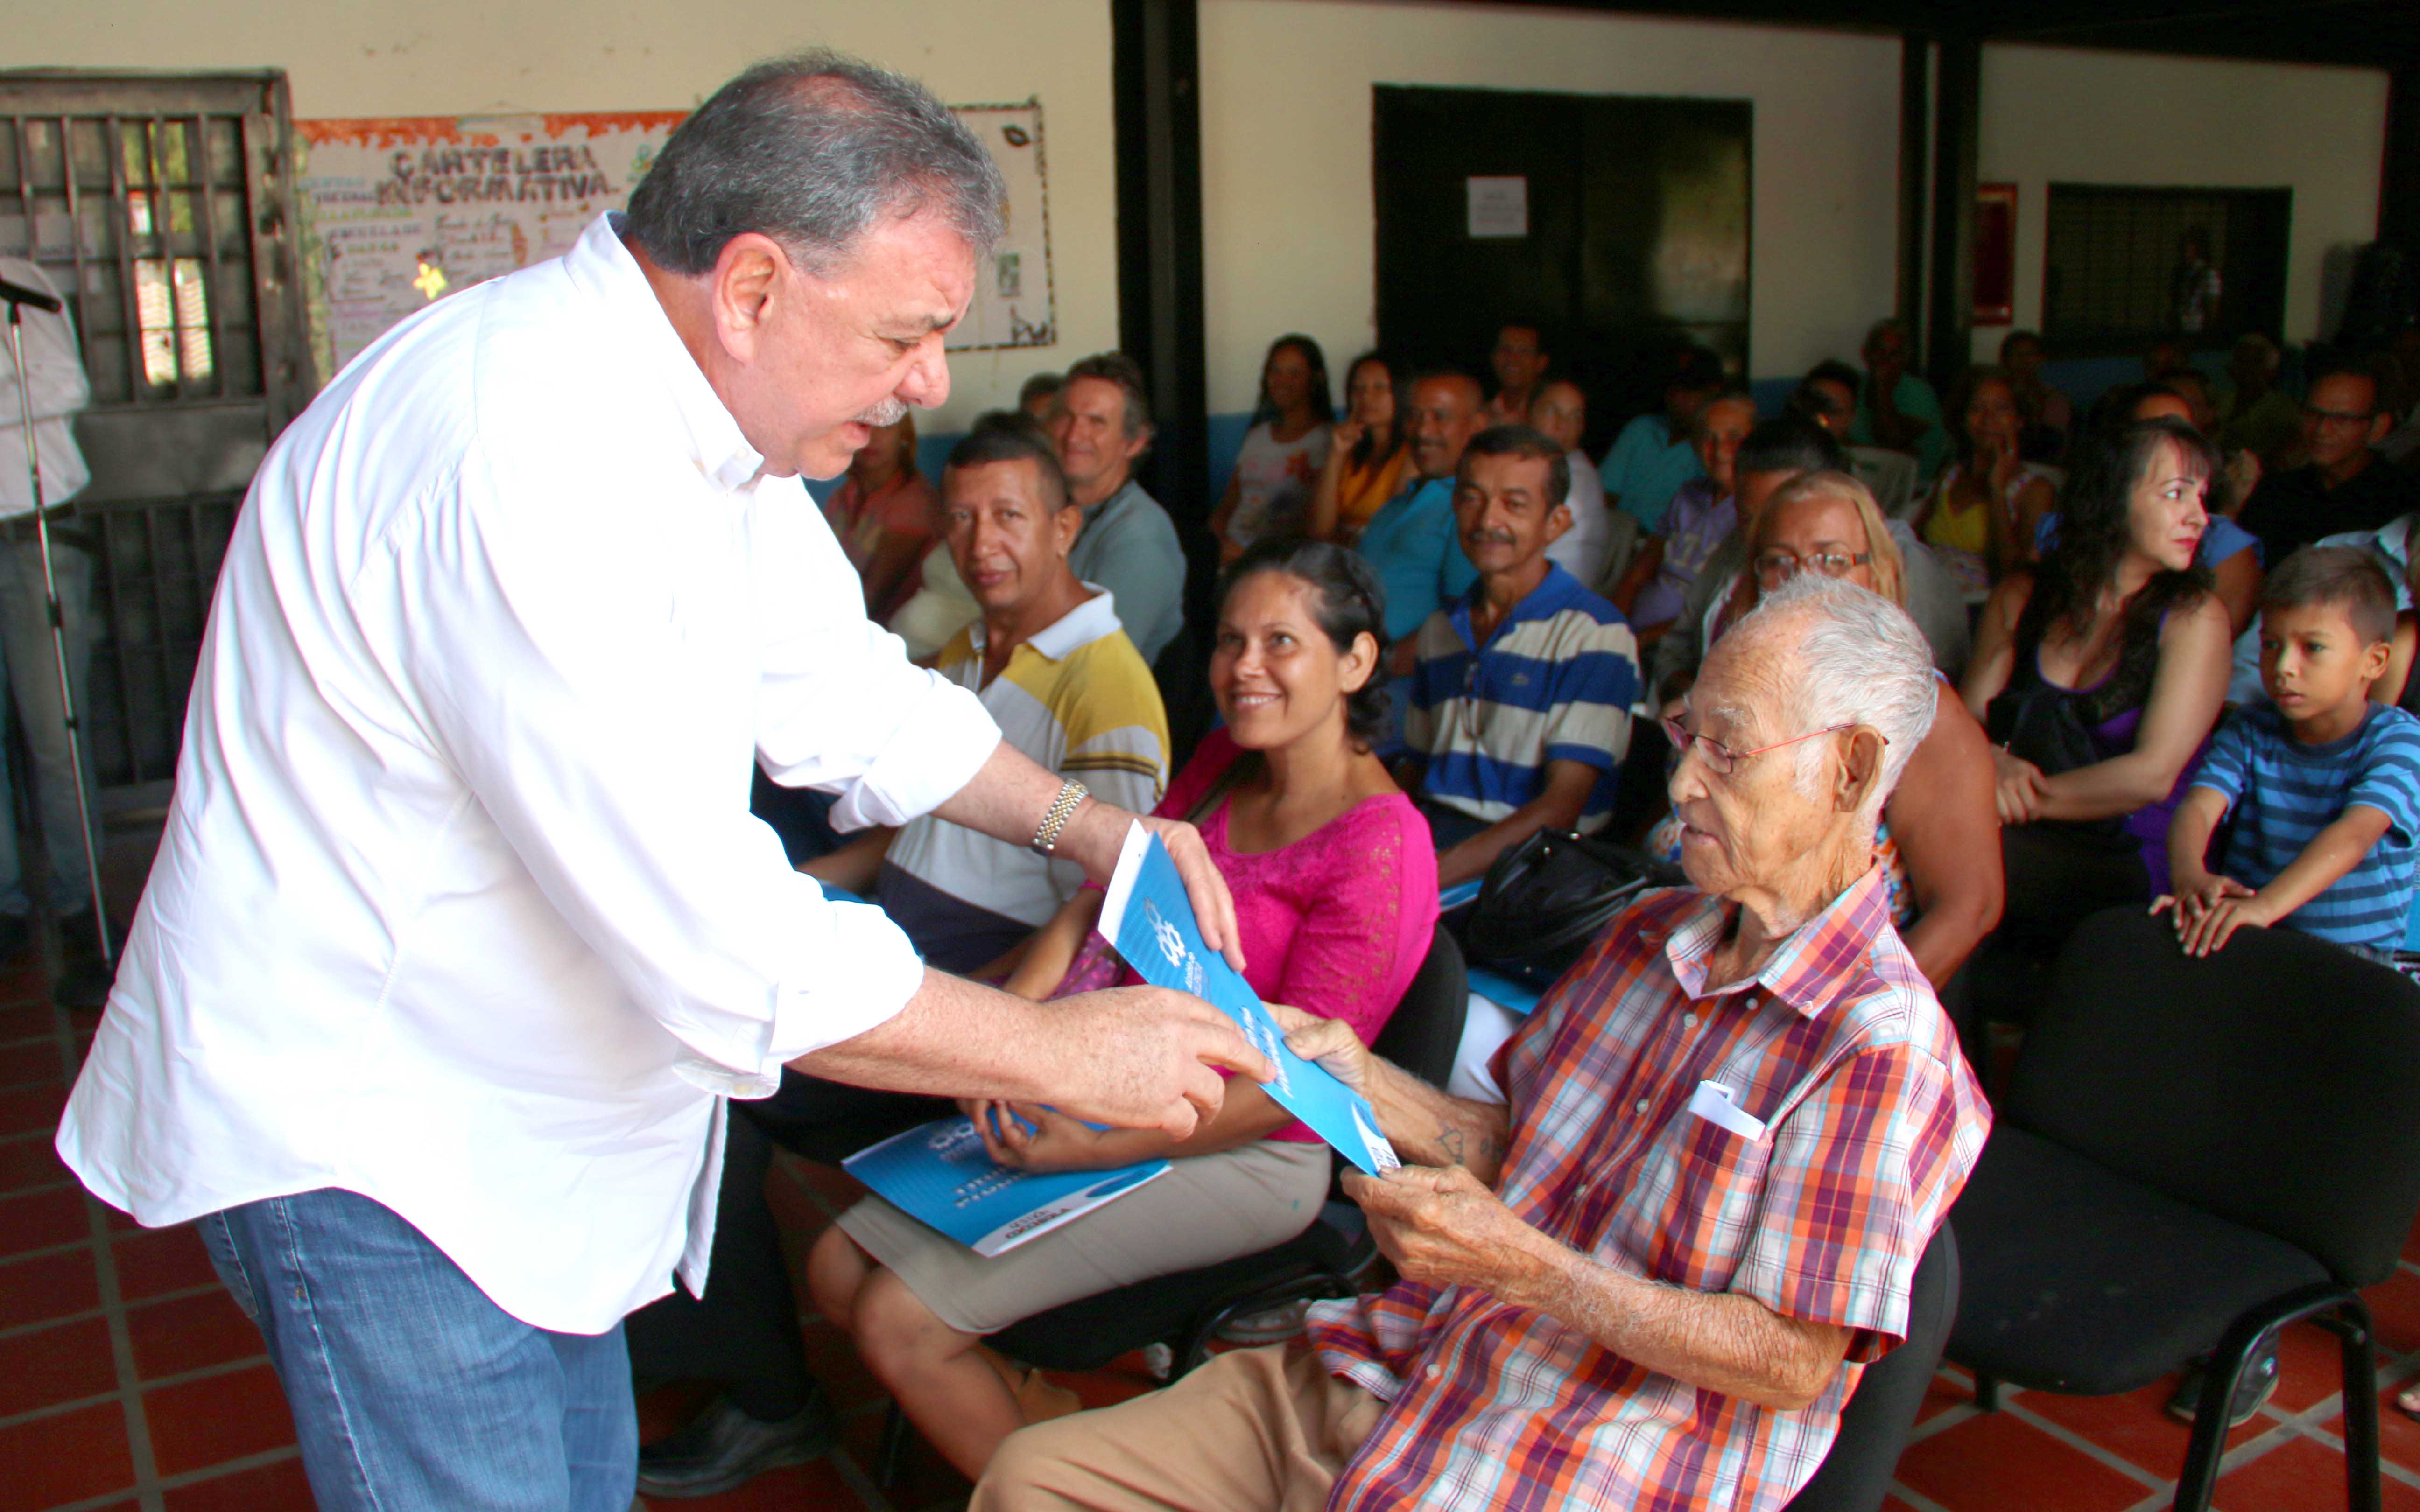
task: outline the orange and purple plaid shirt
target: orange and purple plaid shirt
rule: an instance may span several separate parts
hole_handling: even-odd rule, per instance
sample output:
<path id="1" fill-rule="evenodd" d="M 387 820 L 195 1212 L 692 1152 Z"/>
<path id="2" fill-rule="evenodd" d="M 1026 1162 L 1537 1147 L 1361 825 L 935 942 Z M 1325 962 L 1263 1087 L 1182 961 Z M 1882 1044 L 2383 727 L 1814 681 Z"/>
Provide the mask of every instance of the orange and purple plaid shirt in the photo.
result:
<path id="1" fill-rule="evenodd" d="M 1881 872 L 1872 870 L 1783 943 L 1754 980 L 1716 992 L 1705 980 L 1708 958 L 1726 928 L 1730 905 L 1690 890 L 1650 894 L 1603 935 L 1498 1055 L 1513 1137 L 1498 1195 L 1523 1220 L 1618 1272 L 1695 1289 L 1751 1296 L 1783 1317 L 1852 1329 L 1849 1363 L 1811 1407 L 1785 1412 L 1688 1385 L 1609 1353 L 1580 1330 L 1472 1289 L 1404 1282 L 1382 1294 L 1313 1307 L 1311 1335 L 1326 1365 L 1390 1404 L 1333 1489 L 1330 1509 L 1464 1508 L 1778 1509 L 1819 1468 L 1861 1369 L 1903 1337 L 1914 1269 L 1979 1155 L 1990 1117 L 1936 997 L 1891 926 Z M 1688 1111 L 1700 1082 L 1725 1086 L 1765 1133 L 1753 1140 Z"/>

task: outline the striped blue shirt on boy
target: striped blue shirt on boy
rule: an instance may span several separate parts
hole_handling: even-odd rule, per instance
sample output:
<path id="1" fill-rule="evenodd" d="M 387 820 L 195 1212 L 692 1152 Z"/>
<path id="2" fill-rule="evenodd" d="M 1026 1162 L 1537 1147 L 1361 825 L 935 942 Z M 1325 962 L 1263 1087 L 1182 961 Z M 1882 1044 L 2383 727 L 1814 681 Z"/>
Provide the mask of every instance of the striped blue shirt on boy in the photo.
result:
<path id="1" fill-rule="evenodd" d="M 1548 762 L 1568 759 L 1595 767 L 1600 775 L 1576 826 L 1585 833 L 1600 828 L 1610 815 L 1617 773 L 1628 746 L 1630 713 L 1640 689 L 1636 637 L 1620 611 L 1559 565 L 1551 565 L 1544 579 L 1509 612 L 1482 649 L 1474 643 L 1470 613 L 1477 590 L 1425 620 L 1419 629 L 1406 736 L 1411 748 L 1426 755 L 1423 795 L 1491 825 L 1540 795 Z"/>
<path id="2" fill-rule="evenodd" d="M 2219 872 L 2251 887 L 2262 888 L 2296 859 L 2320 831 L 2357 803 L 2385 813 L 2391 825 L 2354 869 L 2281 921 L 2286 925 L 2336 943 L 2394 949 L 2403 941 L 2420 841 L 2420 719 L 2399 709 L 2370 705 L 2360 729 L 2335 741 L 2311 746 L 2293 739 L 2277 709 L 2265 703 L 2240 709 L 2222 724 L 2193 779 L 2194 786 L 2210 788 L 2226 799 L 2234 820 Z"/>

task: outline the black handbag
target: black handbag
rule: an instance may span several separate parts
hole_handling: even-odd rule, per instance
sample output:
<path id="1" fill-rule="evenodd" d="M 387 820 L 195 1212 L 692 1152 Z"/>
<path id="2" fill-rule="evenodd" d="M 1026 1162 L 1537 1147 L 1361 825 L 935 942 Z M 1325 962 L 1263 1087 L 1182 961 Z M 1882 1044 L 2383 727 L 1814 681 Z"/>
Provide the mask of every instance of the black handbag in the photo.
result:
<path id="1" fill-rule="evenodd" d="M 1575 963 L 1592 939 L 1643 891 L 1684 883 L 1681 869 L 1653 859 L 1629 847 L 1565 831 L 1541 830 L 1498 856 L 1491 867 L 1462 933 L 1466 954 L 1539 986 L 1550 983 Z"/>

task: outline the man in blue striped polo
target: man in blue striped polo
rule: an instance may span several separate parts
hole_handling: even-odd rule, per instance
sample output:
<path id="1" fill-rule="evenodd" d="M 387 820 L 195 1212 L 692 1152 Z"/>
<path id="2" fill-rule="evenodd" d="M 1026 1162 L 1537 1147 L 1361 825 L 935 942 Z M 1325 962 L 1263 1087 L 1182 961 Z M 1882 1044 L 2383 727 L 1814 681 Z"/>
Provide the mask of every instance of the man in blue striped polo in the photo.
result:
<path id="1" fill-rule="evenodd" d="M 1407 738 L 1419 777 L 1417 792 L 1438 844 L 1441 887 L 1482 876 L 1497 856 L 1543 827 L 1594 831 L 1608 818 L 1639 685 L 1637 640 L 1620 611 L 1546 557 L 1546 547 L 1571 528 L 1567 457 L 1556 441 L 1527 426 L 1504 425 L 1482 431 L 1466 445 L 1458 467 L 1453 507 L 1462 548 L 1480 575 L 1467 595 L 1430 615 L 1418 631 Z"/>

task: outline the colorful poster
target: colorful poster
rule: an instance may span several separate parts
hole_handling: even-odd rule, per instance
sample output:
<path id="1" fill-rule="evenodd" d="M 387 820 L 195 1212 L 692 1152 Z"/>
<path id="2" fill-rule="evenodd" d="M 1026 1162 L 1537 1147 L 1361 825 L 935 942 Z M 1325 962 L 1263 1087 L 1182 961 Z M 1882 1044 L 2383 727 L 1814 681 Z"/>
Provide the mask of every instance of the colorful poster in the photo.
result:
<path id="1" fill-rule="evenodd" d="M 297 122 L 304 270 L 315 359 L 323 382 L 400 319 L 442 297 L 566 251 L 597 213 L 623 208 L 683 112 L 306 120 Z M 974 300 L 948 345 L 953 351 L 1051 346 L 1057 341 L 1041 105 L 1032 100 L 1021 104 L 956 106 L 957 115 L 990 148 L 1008 186 L 1007 235 L 978 270 Z"/>

